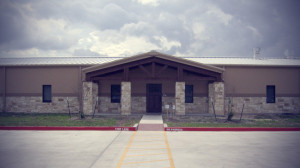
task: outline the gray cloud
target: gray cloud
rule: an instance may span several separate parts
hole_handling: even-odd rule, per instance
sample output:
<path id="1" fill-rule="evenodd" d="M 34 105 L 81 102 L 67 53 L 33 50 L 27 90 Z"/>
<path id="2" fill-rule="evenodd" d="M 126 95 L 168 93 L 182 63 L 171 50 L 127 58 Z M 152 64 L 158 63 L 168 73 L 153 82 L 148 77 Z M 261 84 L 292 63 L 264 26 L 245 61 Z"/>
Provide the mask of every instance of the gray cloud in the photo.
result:
<path id="1" fill-rule="evenodd" d="M 88 49 L 75 49 L 73 55 L 74 56 L 99 56 L 99 54 L 95 52 L 93 52 Z"/>
<path id="2" fill-rule="evenodd" d="M 74 1 L 70 0 L 62 1 L 55 0 L 51 1 L 43 1 L 33 0 L 11 1 L 5 0 L 0 2 L 0 56 L 18 55 L 22 56 L 33 55 L 76 55 L 104 55 L 108 56 L 125 55 L 131 55 L 141 52 L 149 51 L 154 49 L 165 53 L 178 55 L 193 56 L 251 56 L 253 47 L 262 47 L 262 56 L 269 57 L 284 57 L 288 51 L 293 53 L 296 57 L 300 55 L 298 32 L 300 28 L 298 18 L 300 14 L 297 8 L 300 4 L 297 0 L 253 0 L 249 1 L 233 0 L 219 0 L 215 1 L 199 0 L 175 0 L 171 2 L 166 0 L 147 2 L 132 0 L 112 1 L 108 0 L 98 1 Z"/>

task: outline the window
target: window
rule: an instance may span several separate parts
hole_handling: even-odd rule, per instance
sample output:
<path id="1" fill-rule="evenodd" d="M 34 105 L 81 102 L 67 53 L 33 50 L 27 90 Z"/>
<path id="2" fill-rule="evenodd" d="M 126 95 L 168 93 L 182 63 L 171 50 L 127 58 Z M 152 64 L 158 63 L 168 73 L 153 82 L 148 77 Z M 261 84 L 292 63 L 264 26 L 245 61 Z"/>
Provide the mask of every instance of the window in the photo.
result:
<path id="1" fill-rule="evenodd" d="M 273 85 L 267 85 L 266 88 L 266 102 L 269 103 L 275 103 L 275 86 Z"/>
<path id="2" fill-rule="evenodd" d="M 111 85 L 111 103 L 120 103 L 121 95 L 121 86 L 119 85 Z"/>
<path id="3" fill-rule="evenodd" d="M 193 85 L 185 85 L 185 103 L 193 103 Z"/>
<path id="4" fill-rule="evenodd" d="M 43 85 L 43 102 L 51 102 L 52 100 L 52 96 L 51 85 Z"/>

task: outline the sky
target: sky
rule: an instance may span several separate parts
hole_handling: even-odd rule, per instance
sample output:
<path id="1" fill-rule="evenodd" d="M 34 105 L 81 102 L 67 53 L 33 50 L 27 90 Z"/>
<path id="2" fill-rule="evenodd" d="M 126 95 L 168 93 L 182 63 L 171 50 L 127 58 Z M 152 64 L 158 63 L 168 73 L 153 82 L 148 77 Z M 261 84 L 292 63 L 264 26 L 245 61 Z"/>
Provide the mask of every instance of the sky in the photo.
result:
<path id="1" fill-rule="evenodd" d="M 300 59 L 300 38 L 299 34 L 300 28 L 300 0 L 294 0 L 163 0 L 46 0 L 0 0 L 0 57 L 23 57 L 88 56 L 130 56 L 154 50 L 171 55 L 203 57 L 253 57 L 253 48 L 260 47 L 260 57 L 284 58 L 289 55 Z"/>

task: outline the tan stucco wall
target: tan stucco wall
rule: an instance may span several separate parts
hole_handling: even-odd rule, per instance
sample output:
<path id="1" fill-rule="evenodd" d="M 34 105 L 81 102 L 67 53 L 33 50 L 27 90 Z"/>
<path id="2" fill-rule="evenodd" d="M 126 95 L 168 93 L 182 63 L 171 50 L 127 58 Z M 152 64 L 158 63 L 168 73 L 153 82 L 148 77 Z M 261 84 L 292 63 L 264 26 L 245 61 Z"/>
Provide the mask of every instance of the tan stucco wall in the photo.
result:
<path id="1" fill-rule="evenodd" d="M 233 67 L 227 66 L 229 67 L 225 67 L 225 71 L 223 75 L 225 83 L 225 92 L 226 96 L 264 96 L 266 93 L 266 85 L 276 85 L 276 96 L 300 96 L 300 68 L 284 67 Z"/>
<path id="2" fill-rule="evenodd" d="M 261 96 L 265 95 L 266 85 L 276 85 L 276 95 L 291 96 L 300 96 L 300 68 L 282 67 L 249 67 L 227 66 L 223 75 L 225 83 L 225 94 L 231 96 Z M 42 85 L 51 83 L 54 94 L 78 94 L 78 84 L 79 78 L 78 71 L 78 67 L 47 67 L 6 67 L 7 79 L 7 95 L 24 94 L 42 94 Z M 132 81 L 132 93 L 138 95 L 145 95 L 146 91 L 146 83 L 161 83 L 163 87 L 162 94 L 171 94 L 171 96 L 175 94 L 175 81 L 166 81 L 149 80 L 145 81 Z M 185 83 L 194 85 L 194 95 L 205 96 L 208 92 L 208 86 L 207 81 L 191 81 Z M 116 81 L 100 81 L 99 93 L 110 97 L 110 84 L 120 84 L 122 81 Z M 145 73 L 139 69 L 131 71 L 133 72 L 129 75 L 136 76 L 145 76 Z M 2 94 L 4 85 L 3 82 L 3 67 L 0 67 L 0 81 L 1 85 L 0 90 Z M 162 74 L 167 74 L 167 76 L 176 75 L 176 71 L 169 68 Z M 159 70 L 161 67 L 157 67 Z"/>
<path id="3" fill-rule="evenodd" d="M 38 95 L 42 95 L 42 85 L 52 85 L 52 89 L 53 95 L 57 94 L 68 95 L 74 95 L 78 94 L 79 75 L 79 71 L 78 67 L 6 67 L 7 79 L 7 94 L 8 96 L 32 94 Z"/>

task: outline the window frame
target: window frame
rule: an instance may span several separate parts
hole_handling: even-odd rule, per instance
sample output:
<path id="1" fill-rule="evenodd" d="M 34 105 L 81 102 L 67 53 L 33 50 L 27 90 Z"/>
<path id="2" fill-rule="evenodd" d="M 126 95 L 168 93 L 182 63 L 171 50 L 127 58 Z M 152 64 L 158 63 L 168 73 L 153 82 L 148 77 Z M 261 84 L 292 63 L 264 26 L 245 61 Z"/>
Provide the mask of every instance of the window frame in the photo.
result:
<path id="1" fill-rule="evenodd" d="M 193 103 L 194 102 L 193 98 L 194 92 L 194 90 L 193 87 L 194 89 L 193 85 L 185 85 L 185 103 Z M 187 88 L 190 88 L 191 89 L 191 93 L 189 96 L 187 93 Z"/>
<path id="2" fill-rule="evenodd" d="M 112 85 L 111 86 L 111 103 L 120 103 L 121 101 L 121 85 L 119 84 L 114 84 Z M 119 90 L 120 90 L 118 94 L 114 94 L 117 92 L 112 90 L 117 88 L 115 87 L 119 87 L 118 91 Z M 113 97 L 118 96 L 118 98 L 116 99 Z"/>
<path id="3" fill-rule="evenodd" d="M 43 103 L 51 103 L 52 101 L 52 85 L 43 85 L 43 93 L 42 100 L 43 98 Z M 45 92 L 49 92 L 49 96 L 50 94 L 49 98 L 45 96 L 48 94 Z"/>
<path id="4" fill-rule="evenodd" d="M 266 103 L 276 103 L 276 86 L 274 85 L 267 85 L 266 88 Z M 270 94 L 270 89 L 272 89 L 273 95 L 271 92 Z M 271 98 L 274 97 L 273 99 Z M 271 96 L 273 97 L 270 97 Z"/>

